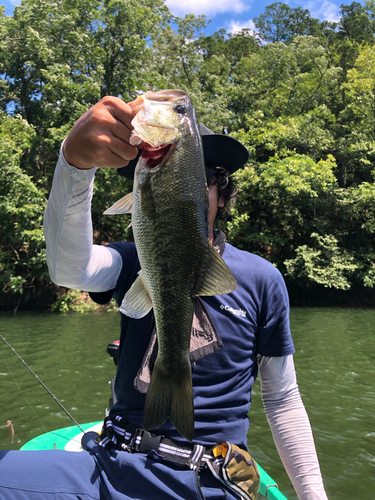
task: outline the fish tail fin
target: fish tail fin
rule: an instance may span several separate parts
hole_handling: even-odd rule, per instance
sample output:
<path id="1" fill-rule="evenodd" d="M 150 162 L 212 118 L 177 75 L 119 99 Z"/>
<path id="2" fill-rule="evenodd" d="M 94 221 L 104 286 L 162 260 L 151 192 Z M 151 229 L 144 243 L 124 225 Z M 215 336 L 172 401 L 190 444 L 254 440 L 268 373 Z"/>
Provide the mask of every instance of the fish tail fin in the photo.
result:
<path id="1" fill-rule="evenodd" d="M 143 416 L 143 424 L 145 429 L 150 430 L 158 428 L 169 418 L 179 433 L 189 441 L 193 441 L 194 429 L 194 411 L 192 390 L 191 369 L 189 360 L 186 360 L 179 370 L 178 374 L 173 375 L 166 373 L 156 360 L 147 394 Z"/>

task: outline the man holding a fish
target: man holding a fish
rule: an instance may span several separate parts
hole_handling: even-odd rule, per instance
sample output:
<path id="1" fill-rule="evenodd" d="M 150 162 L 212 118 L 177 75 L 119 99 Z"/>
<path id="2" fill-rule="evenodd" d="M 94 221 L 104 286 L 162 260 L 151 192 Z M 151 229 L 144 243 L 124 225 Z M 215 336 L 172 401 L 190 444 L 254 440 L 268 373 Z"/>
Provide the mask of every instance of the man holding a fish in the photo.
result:
<path id="1" fill-rule="evenodd" d="M 34 481 L 3 479 L 3 463 L 0 459 L 0 498 L 23 498 L 19 492 L 32 489 L 38 499 L 49 498 L 52 492 L 67 498 L 113 498 L 198 499 L 240 498 L 255 499 L 259 480 L 256 466 L 247 451 L 248 412 L 250 407 L 252 386 L 259 370 L 264 405 L 278 451 L 300 500 L 322 500 L 326 498 L 310 425 L 298 389 L 293 361 L 294 348 L 289 326 L 289 303 L 284 281 L 274 266 L 258 256 L 239 250 L 225 242 L 225 234 L 214 229 L 215 217 L 233 195 L 231 173 L 244 166 L 249 157 L 246 148 L 232 137 L 213 133 L 196 121 L 194 109 L 186 93 L 175 90 L 148 92 L 129 104 L 113 97 L 104 98 L 77 121 L 62 146 L 44 223 L 47 248 L 47 259 L 52 280 L 59 285 L 89 291 L 93 299 L 104 304 L 114 297 L 119 305 L 121 314 L 121 340 L 115 391 L 117 400 L 106 419 L 100 437 L 85 443 L 86 451 L 74 455 L 51 452 L 31 452 L 43 471 Z M 118 168 L 122 175 L 134 179 L 133 191 L 107 210 L 107 214 L 132 213 L 132 224 L 135 243 L 120 242 L 102 246 L 92 245 L 91 201 L 96 168 Z M 9 459 L 8 467 L 16 467 L 28 476 L 31 459 L 17 457 Z"/>

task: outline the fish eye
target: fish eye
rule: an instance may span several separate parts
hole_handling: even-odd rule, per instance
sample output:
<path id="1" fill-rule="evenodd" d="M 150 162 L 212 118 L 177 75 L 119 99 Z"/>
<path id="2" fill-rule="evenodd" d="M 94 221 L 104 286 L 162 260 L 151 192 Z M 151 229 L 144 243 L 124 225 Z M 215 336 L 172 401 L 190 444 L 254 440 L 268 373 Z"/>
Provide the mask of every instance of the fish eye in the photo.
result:
<path id="1" fill-rule="evenodd" d="M 182 104 L 179 104 L 175 106 L 174 109 L 177 113 L 182 114 L 186 114 L 187 110 L 187 109 L 186 105 Z"/>

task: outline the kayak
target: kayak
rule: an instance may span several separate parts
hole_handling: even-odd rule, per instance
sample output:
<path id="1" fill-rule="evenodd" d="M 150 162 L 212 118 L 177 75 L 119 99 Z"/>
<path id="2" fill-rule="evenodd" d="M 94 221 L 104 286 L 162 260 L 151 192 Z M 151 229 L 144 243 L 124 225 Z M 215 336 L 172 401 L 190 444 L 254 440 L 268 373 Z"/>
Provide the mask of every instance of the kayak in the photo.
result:
<path id="1" fill-rule="evenodd" d="M 21 447 L 21 450 L 48 450 L 55 449 L 75 452 L 79 452 L 83 451 L 81 440 L 83 436 L 82 429 L 85 433 L 90 432 L 100 433 L 103 425 L 103 421 L 98 421 L 80 425 L 81 430 L 75 425 L 45 433 L 30 440 Z M 260 474 L 260 487 L 257 500 L 269 499 L 270 500 L 288 500 L 280 491 L 277 484 L 259 464 L 257 463 Z M 107 352 L 113 359 L 115 365 L 117 366 L 119 347 L 120 342 L 117 340 L 107 345 Z M 116 397 L 114 392 L 115 380 L 114 376 L 109 383 L 111 387 L 111 397 L 109 401 L 109 408 L 116 402 Z"/>
<path id="2" fill-rule="evenodd" d="M 22 446 L 21 450 L 47 450 L 56 449 L 77 452 L 82 451 L 81 441 L 83 434 L 76 426 L 71 426 L 43 434 L 30 440 Z M 278 488 L 277 484 L 259 464 L 257 463 L 260 472 L 261 482 L 258 496 L 258 500 L 268 499 L 273 500 L 288 500 Z M 100 432 L 104 421 L 92 422 L 81 425 L 82 429 L 86 432 Z"/>

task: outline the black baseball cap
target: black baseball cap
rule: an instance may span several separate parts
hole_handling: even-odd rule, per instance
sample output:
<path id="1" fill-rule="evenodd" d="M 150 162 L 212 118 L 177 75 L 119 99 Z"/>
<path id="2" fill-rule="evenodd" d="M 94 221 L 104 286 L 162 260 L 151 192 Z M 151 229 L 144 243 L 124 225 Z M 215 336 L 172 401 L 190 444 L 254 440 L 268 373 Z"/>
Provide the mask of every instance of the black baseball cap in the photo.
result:
<path id="1" fill-rule="evenodd" d="M 249 153 L 245 146 L 237 140 L 225 134 L 216 134 L 200 122 L 200 131 L 202 138 L 203 150 L 204 152 L 205 166 L 211 169 L 219 166 L 225 168 L 231 174 L 244 166 L 247 162 L 249 158 Z M 118 174 L 129 179 L 134 179 L 134 171 L 140 155 L 140 152 L 137 157 L 129 162 L 127 166 L 118 169 Z"/>

